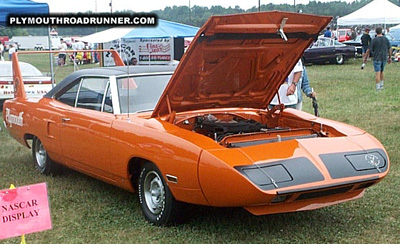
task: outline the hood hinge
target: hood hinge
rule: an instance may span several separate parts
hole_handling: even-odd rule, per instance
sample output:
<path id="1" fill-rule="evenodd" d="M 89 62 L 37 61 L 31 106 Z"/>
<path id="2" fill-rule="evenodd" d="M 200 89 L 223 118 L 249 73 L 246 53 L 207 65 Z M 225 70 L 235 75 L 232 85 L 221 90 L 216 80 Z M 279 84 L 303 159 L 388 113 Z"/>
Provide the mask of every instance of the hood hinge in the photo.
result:
<path id="1" fill-rule="evenodd" d="M 288 40 L 288 39 L 283 29 L 288 19 L 289 18 L 283 18 L 281 22 L 280 29 L 279 27 L 278 33 L 285 42 L 289 41 Z"/>

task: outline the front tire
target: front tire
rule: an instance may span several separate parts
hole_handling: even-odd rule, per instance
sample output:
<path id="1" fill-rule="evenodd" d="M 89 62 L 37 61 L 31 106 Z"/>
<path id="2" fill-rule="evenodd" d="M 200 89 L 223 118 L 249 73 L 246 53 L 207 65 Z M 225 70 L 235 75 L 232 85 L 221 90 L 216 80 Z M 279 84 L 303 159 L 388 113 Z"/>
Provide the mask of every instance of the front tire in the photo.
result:
<path id="1" fill-rule="evenodd" d="M 151 223 L 160 226 L 169 225 L 175 223 L 178 219 L 178 202 L 174 198 L 163 178 L 161 173 L 157 167 L 153 164 L 148 162 L 143 165 L 139 178 L 138 190 L 139 192 L 139 199 L 142 211 L 146 219 Z"/>
<path id="2" fill-rule="evenodd" d="M 337 54 L 335 58 L 335 60 L 336 64 L 340 65 L 344 64 L 345 60 L 345 57 L 341 54 Z"/>
<path id="3" fill-rule="evenodd" d="M 33 137 L 32 148 L 32 154 L 35 167 L 41 174 L 48 175 L 52 174 L 53 175 L 60 173 L 61 169 L 60 165 L 52 161 L 50 157 L 48 156 L 47 152 L 42 143 L 37 137 Z"/>

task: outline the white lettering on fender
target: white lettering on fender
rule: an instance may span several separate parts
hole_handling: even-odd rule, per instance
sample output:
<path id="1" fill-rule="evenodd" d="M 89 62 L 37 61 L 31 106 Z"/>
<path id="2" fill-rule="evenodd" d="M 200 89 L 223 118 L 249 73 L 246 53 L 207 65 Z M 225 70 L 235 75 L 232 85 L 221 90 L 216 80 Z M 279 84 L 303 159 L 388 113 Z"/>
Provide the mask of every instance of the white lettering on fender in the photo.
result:
<path id="1" fill-rule="evenodd" d="M 9 108 L 6 108 L 6 118 L 5 116 L 6 122 L 8 122 L 10 125 L 11 128 L 13 124 L 23 127 L 23 116 L 24 112 L 20 112 L 18 116 L 14 115 L 11 114 Z"/>

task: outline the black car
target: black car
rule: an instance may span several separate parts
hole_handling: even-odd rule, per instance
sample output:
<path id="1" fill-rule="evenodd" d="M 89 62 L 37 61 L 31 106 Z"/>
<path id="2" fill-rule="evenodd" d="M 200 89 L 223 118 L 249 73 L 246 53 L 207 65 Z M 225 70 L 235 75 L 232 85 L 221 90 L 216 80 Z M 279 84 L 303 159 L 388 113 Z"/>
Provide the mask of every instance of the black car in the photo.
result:
<path id="1" fill-rule="evenodd" d="M 317 41 L 312 44 L 308 49 L 306 49 L 303 55 L 303 62 L 307 64 L 308 63 L 316 63 L 314 64 L 330 62 L 328 63 L 344 64 L 345 61 L 350 58 L 354 58 L 356 53 L 356 48 L 353 46 L 348 46 L 339 42 L 336 40 L 329 38 L 320 37 Z"/>
<path id="2" fill-rule="evenodd" d="M 361 56 L 362 54 L 362 44 L 361 40 L 362 34 L 355 37 L 357 38 L 353 40 L 349 40 L 342 43 L 349 46 L 353 46 L 356 47 L 357 55 Z"/>

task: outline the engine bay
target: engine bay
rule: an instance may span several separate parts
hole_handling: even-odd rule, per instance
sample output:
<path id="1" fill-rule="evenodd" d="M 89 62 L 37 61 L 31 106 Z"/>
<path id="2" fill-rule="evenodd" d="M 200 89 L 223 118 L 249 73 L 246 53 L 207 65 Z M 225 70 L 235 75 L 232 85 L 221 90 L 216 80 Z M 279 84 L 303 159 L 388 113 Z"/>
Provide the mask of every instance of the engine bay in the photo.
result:
<path id="1" fill-rule="evenodd" d="M 215 115 L 210 114 L 203 116 L 199 116 L 195 118 L 195 124 L 193 130 L 198 133 L 202 134 L 214 139 L 215 141 L 220 142 L 224 137 L 232 135 L 245 133 L 260 132 L 262 128 L 266 128 L 266 126 L 256 121 L 249 119 L 245 119 L 235 116 L 224 119 L 218 119 Z"/>
<path id="2" fill-rule="evenodd" d="M 211 138 L 216 142 L 225 147 L 241 147 L 260 144 L 276 142 L 295 139 L 300 139 L 320 137 L 325 137 L 329 135 L 323 128 L 312 124 L 308 125 L 300 124 L 296 126 L 288 126 L 288 124 L 271 120 L 267 118 L 269 114 L 259 114 L 255 113 L 251 114 L 225 113 L 204 113 L 190 116 L 179 119 L 176 123 L 179 127 L 184 128 Z"/>

